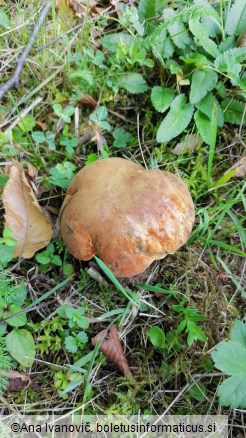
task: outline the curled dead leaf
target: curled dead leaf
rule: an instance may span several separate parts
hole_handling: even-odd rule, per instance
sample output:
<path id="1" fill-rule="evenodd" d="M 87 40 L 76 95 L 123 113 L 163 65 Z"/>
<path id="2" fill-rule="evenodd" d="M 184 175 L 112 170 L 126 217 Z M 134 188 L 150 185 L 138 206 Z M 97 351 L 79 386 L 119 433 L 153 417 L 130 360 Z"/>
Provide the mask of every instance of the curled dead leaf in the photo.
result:
<path id="1" fill-rule="evenodd" d="M 173 154 L 178 155 L 182 153 L 188 153 L 186 152 L 191 151 L 195 150 L 195 149 L 201 141 L 201 137 L 197 134 L 187 134 L 181 142 L 176 145 L 172 151 Z"/>
<path id="2" fill-rule="evenodd" d="M 22 166 L 21 163 L 15 161 L 10 169 L 8 181 L 4 188 L 2 198 L 5 210 L 5 225 L 12 228 L 14 237 L 17 241 L 16 249 L 14 253 L 14 257 L 19 257 L 30 258 L 40 249 L 48 245 L 52 236 L 52 227 L 50 222 L 43 212 L 41 207 L 38 202 L 32 189 L 29 184 Z"/>
<path id="3" fill-rule="evenodd" d="M 29 388 L 34 389 L 38 389 L 38 385 L 31 380 L 29 376 L 24 373 L 21 373 L 17 371 L 12 370 L 8 370 L 10 371 L 7 371 L 8 383 L 8 390 L 11 391 L 21 390 Z"/>
<path id="4" fill-rule="evenodd" d="M 233 170 L 235 170 L 235 173 L 232 175 L 236 177 L 242 178 L 246 176 L 246 156 L 245 156 L 238 161 L 224 173 L 226 174 L 232 171 Z"/>
<path id="5" fill-rule="evenodd" d="M 100 345 L 99 350 L 104 353 L 107 358 L 121 371 L 124 376 L 130 375 L 131 373 L 128 363 L 121 344 L 117 327 L 114 323 L 109 330 L 105 329 L 98 333 L 91 341 L 94 347 L 98 341 L 102 339 L 102 341 Z"/>
<path id="6" fill-rule="evenodd" d="M 237 41 L 237 46 L 240 47 L 246 47 L 246 29 L 239 37 Z"/>

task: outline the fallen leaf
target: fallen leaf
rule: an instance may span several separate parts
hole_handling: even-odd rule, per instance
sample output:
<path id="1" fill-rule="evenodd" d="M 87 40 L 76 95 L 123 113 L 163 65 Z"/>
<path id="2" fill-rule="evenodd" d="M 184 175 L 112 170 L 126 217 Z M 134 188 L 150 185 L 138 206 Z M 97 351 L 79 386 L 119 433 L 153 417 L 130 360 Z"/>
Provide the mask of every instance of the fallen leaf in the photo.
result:
<path id="1" fill-rule="evenodd" d="M 99 348 L 100 351 L 104 353 L 107 358 L 121 371 L 124 376 L 131 374 L 131 372 L 119 338 L 117 326 L 114 323 L 109 330 L 105 329 L 98 333 L 91 341 L 94 347 L 99 340 L 103 339 Z"/>
<path id="2" fill-rule="evenodd" d="M 197 134 L 187 134 L 183 140 L 175 146 L 175 147 L 172 151 L 173 154 L 178 155 L 182 153 L 186 153 L 189 151 L 193 151 L 201 141 L 201 137 Z"/>
<path id="3" fill-rule="evenodd" d="M 232 175 L 236 177 L 242 178 L 246 176 L 246 156 L 245 156 L 238 161 L 224 173 L 226 174 L 235 169 L 235 173 Z"/>
<path id="4" fill-rule="evenodd" d="M 28 183 L 23 167 L 19 162 L 14 162 L 10 169 L 9 178 L 7 183 L 4 188 L 2 197 L 5 210 L 5 226 L 11 227 L 14 237 L 17 241 L 17 246 L 13 257 L 19 257 L 30 258 L 40 249 L 48 245 L 52 236 L 52 227 L 50 222 L 42 211 L 42 209 L 38 202 L 32 189 Z"/>
<path id="5" fill-rule="evenodd" d="M 38 172 L 37 168 L 30 163 L 28 162 L 26 162 L 27 168 L 27 172 L 26 172 L 31 179 L 35 179 L 37 176 Z"/>
<path id="6" fill-rule="evenodd" d="M 237 42 L 237 46 L 240 47 L 246 47 L 246 29 L 238 39 Z"/>
<path id="7" fill-rule="evenodd" d="M 17 390 L 21 390 L 29 388 L 34 389 L 38 389 L 38 385 L 31 380 L 29 376 L 28 377 L 25 373 L 21 373 L 17 371 L 9 370 L 7 373 L 8 381 L 8 385 L 7 389 L 10 391 Z"/>

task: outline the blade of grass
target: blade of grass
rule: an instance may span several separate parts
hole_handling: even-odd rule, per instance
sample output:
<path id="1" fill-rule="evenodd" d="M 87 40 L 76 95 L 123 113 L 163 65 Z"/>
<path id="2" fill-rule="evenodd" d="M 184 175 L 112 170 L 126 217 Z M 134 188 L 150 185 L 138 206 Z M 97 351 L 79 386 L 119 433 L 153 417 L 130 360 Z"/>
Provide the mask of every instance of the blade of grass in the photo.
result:
<path id="1" fill-rule="evenodd" d="M 211 141 L 209 150 L 208 163 L 208 187 L 210 188 L 212 184 L 211 174 L 212 170 L 214 154 L 215 150 L 217 131 L 217 108 L 215 103 L 214 103 L 212 111 L 212 116 L 211 120 L 210 133 Z"/>
<path id="2" fill-rule="evenodd" d="M 98 257 L 94 256 L 94 257 L 97 262 L 99 266 L 107 276 L 110 280 L 123 295 L 126 298 L 133 304 L 138 306 L 139 305 L 129 294 L 124 288 L 114 275 L 107 265 L 100 259 Z"/>
<path id="3" fill-rule="evenodd" d="M 226 243 L 215 240 L 210 240 L 209 242 L 211 245 L 218 246 L 222 248 L 235 253 L 243 256 L 246 257 L 246 253 L 243 251 L 233 246 Z"/>

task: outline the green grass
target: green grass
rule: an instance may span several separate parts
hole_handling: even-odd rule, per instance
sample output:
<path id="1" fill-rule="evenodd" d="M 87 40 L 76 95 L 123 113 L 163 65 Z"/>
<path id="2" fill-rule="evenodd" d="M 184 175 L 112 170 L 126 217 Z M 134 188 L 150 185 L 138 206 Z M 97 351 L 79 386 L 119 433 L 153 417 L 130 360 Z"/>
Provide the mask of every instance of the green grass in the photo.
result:
<path id="1" fill-rule="evenodd" d="M 176 253 L 152 264 L 145 273 L 134 278 L 117 280 L 106 265 L 97 258 L 91 263 L 106 281 L 96 280 L 87 273 L 89 263 L 76 260 L 70 256 L 56 234 L 53 239 L 56 254 L 62 261 L 61 267 L 51 263 L 43 265 L 35 258 L 27 260 L 13 260 L 8 264 L 14 283 L 23 278 L 30 290 L 21 311 L 27 314 L 26 328 L 31 332 L 36 344 L 36 359 L 28 373 L 40 385 L 38 390 L 28 389 L 19 393 L 9 392 L 8 402 L 12 409 L 43 411 L 63 405 L 64 411 L 73 411 L 82 406 L 86 412 L 132 414 L 140 412 L 179 414 L 230 413 L 229 408 L 219 406 L 216 390 L 222 375 L 214 367 L 210 355 L 216 344 L 227 338 L 234 320 L 244 318 L 245 300 L 245 182 L 231 174 L 227 179 L 223 174 L 243 156 L 245 127 L 239 132 L 240 127 L 226 122 L 222 129 L 217 126 L 215 111 L 211 120 L 211 144 L 201 142 L 195 150 L 177 156 L 171 153 L 174 147 L 182 138 L 183 134 L 167 143 L 159 144 L 155 140 L 157 129 L 164 117 L 153 109 L 150 98 L 151 88 L 156 85 L 175 88 L 176 78 L 156 60 L 151 52 L 145 55 L 153 60 L 153 68 L 130 63 L 130 54 L 124 52 L 124 46 L 116 53 L 109 52 L 99 44 L 101 36 L 123 29 L 116 18 L 108 21 L 104 18 L 88 17 L 83 29 L 38 52 L 36 49 L 72 27 L 71 23 L 66 26 L 53 7 L 26 62 L 21 75 L 20 88 L 10 91 L 0 105 L 0 156 L 3 163 L 13 158 L 36 167 L 39 173 L 34 183 L 38 190 L 38 198 L 41 205 L 49 208 L 55 224 L 65 193 L 59 181 L 68 184 L 72 176 L 65 164 L 70 161 L 74 173 L 87 163 L 98 157 L 107 155 L 129 158 L 149 168 L 157 166 L 180 176 L 187 183 L 196 207 L 196 222 L 188 243 Z M 134 380 L 123 377 L 99 351 L 98 345 L 94 350 L 90 343 L 73 355 L 64 349 L 64 335 L 70 334 L 67 324 L 61 329 L 57 308 L 64 304 L 77 308 L 82 305 L 90 322 L 87 332 L 90 339 L 103 329 L 117 322 Z M 16 1 L 11 7 L 3 6 L 11 21 L 11 29 L 0 28 L 0 58 L 2 62 L 1 83 L 9 78 L 15 67 L 15 62 L 28 40 L 29 28 L 36 21 L 39 2 Z M 131 94 L 123 88 L 116 90 L 108 81 L 116 81 L 116 76 L 125 71 L 142 73 L 147 80 L 150 89 L 142 94 Z M 176 332 L 184 319 L 185 311 L 194 306 L 199 314 L 207 318 L 196 323 L 206 334 L 207 342 L 195 341 L 191 346 L 187 346 L 187 331 Z M 42 100 L 27 113 L 35 119 L 37 125 L 28 132 L 23 132 L 17 123 L 7 138 L 3 131 L 12 123 L 24 118 L 20 115 L 38 96 Z M 108 112 L 106 122 L 110 124 L 111 131 L 90 119 L 94 108 L 84 103 L 85 92 L 94 98 L 100 107 L 106 107 Z M 70 123 L 64 123 L 53 110 L 54 103 L 61 103 L 64 109 L 69 103 L 79 110 L 79 122 L 76 126 L 73 114 Z M 59 137 L 74 139 L 77 130 L 79 139 L 93 129 L 93 134 L 69 155 Z M 37 143 L 32 136 L 33 131 L 54 132 L 56 150 L 49 150 L 48 143 Z M 158 326 L 165 334 L 166 344 L 164 348 L 153 347 L 148 333 L 153 326 Z M 124 147 L 115 147 L 113 131 L 123 127 L 132 137 Z M 90 50 L 96 48 L 105 54 L 104 67 L 93 56 Z M 104 139 L 101 153 L 94 135 L 96 130 Z M 72 265 L 73 274 L 70 278 L 64 275 L 65 264 Z M 48 354 L 39 347 L 39 337 L 45 337 Z M 196 400 L 194 382 L 201 383 L 200 400 Z M 195 123 L 191 121 L 184 133 L 196 133 Z M 4 226 L 4 210 L 2 206 L 0 219 L 2 230 Z M 228 91 L 234 90 L 230 82 L 224 81 Z M 3 146 L 12 145 L 12 154 Z M 75 16 L 72 21 L 75 26 L 80 20 Z M 4 172 L 4 165 L 0 165 L 0 178 Z M 186 309 L 178 311 L 173 310 L 179 305 Z M 180 4 L 183 8 L 192 2 Z"/>

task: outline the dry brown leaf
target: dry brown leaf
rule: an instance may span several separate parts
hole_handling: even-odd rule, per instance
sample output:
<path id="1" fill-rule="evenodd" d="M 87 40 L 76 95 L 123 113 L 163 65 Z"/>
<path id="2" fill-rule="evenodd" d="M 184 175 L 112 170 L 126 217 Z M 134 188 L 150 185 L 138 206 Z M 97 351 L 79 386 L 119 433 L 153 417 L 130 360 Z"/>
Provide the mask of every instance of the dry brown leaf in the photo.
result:
<path id="1" fill-rule="evenodd" d="M 58 19 L 61 21 L 64 28 L 69 28 L 74 25 L 74 21 L 75 15 L 80 18 L 88 17 L 87 16 L 89 12 L 90 15 L 98 13 L 96 6 L 98 1 L 92 0 L 89 1 L 89 7 L 87 6 L 88 2 L 87 0 L 56 0 L 56 7 Z"/>
<path id="2" fill-rule="evenodd" d="M 233 176 L 237 177 L 242 178 L 246 176 L 246 156 L 242 158 L 226 171 L 225 174 L 226 174 L 234 169 L 235 169 L 235 172 Z"/>
<path id="3" fill-rule="evenodd" d="M 186 153 L 189 151 L 193 151 L 201 141 L 201 137 L 197 134 L 189 134 L 185 136 L 185 138 L 179 143 L 178 143 L 172 151 L 173 154 L 178 155 L 182 153 Z"/>
<path id="4" fill-rule="evenodd" d="M 132 374 L 131 372 L 119 338 L 117 327 L 114 323 L 109 330 L 105 329 L 98 333 L 91 341 L 94 347 L 99 340 L 103 339 L 99 348 L 101 352 L 103 352 L 108 359 L 121 371 L 124 376 Z"/>
<path id="5" fill-rule="evenodd" d="M 9 370 L 8 372 L 7 370 L 8 382 L 8 390 L 12 391 L 19 390 L 28 389 L 26 388 L 38 389 L 38 385 L 31 380 L 25 373 L 21 373 L 17 371 Z"/>
<path id="6" fill-rule="evenodd" d="M 246 47 L 246 29 L 238 39 L 237 42 L 237 46 L 240 47 Z"/>
<path id="7" fill-rule="evenodd" d="M 42 211 L 41 207 L 38 202 L 32 189 L 29 185 L 22 166 L 19 162 L 14 162 L 10 169 L 9 179 L 4 188 L 2 197 L 5 210 L 5 226 L 11 227 L 14 236 L 17 241 L 17 246 L 13 257 L 19 257 L 30 258 L 40 249 L 48 245 L 52 236 L 52 227 L 50 222 Z"/>

